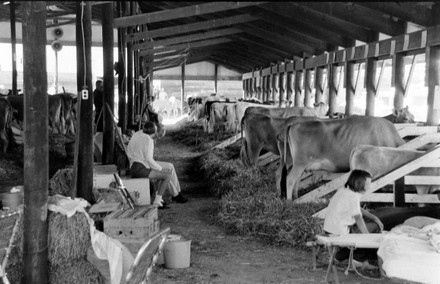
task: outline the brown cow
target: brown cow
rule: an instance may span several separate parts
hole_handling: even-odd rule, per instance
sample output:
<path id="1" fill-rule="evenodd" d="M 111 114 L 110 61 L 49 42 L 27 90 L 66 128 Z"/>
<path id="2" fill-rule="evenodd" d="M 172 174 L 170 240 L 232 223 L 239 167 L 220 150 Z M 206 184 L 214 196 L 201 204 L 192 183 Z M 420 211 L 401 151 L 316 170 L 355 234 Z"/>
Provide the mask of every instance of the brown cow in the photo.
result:
<path id="1" fill-rule="evenodd" d="M 316 103 L 314 108 L 306 107 L 286 107 L 288 108 L 280 107 L 275 108 L 259 107 L 251 107 L 247 108 L 245 113 L 259 113 L 264 114 L 275 117 L 282 117 L 286 118 L 292 116 L 307 116 L 320 117 L 325 118 L 327 111 L 327 107 L 325 103 L 321 102 L 317 104 Z"/>
<path id="2" fill-rule="evenodd" d="M 414 118 L 415 119 L 414 115 L 410 112 L 409 111 L 408 106 L 406 106 L 406 107 L 399 110 L 394 109 L 392 114 L 382 117 L 392 122 L 393 123 L 413 123 L 415 122 Z"/>
<path id="3" fill-rule="evenodd" d="M 316 170 L 323 170 L 331 172 L 348 172 L 350 169 L 350 154 L 353 148 L 359 145 L 369 145 L 393 147 L 397 147 L 405 143 L 392 123 L 383 118 L 364 116 L 352 116 L 348 118 L 329 120 L 312 121 L 299 123 L 286 128 L 287 135 L 287 139 L 291 153 L 293 168 L 287 176 L 287 199 L 292 199 L 292 192 L 295 199 L 298 197 L 298 187 L 302 173 L 305 171 Z"/>
<path id="4" fill-rule="evenodd" d="M 368 145 L 361 145 L 354 148 L 350 156 L 350 170 L 359 169 L 367 171 L 372 175 L 373 179 L 375 179 L 396 169 L 425 154 L 425 152 L 405 149 L 399 149 L 387 147 L 380 147 Z M 440 176 L 440 168 L 425 168 L 421 167 L 409 175 L 434 176 Z M 439 191 L 438 186 L 424 185 L 414 185 L 418 194 L 426 194 Z M 436 160 L 437 165 L 440 167 L 440 164 Z"/>
<path id="5" fill-rule="evenodd" d="M 10 124 L 12 120 L 12 107 L 8 101 L 4 98 L 0 98 L 0 142 L 2 145 L 1 149 L 3 153 L 7 153 L 6 152 L 8 148 L 10 136 Z"/>
<path id="6" fill-rule="evenodd" d="M 63 133 L 60 116 L 61 116 L 61 108 L 63 104 L 63 101 L 61 97 L 57 96 L 48 95 L 48 117 L 50 130 L 56 133 Z M 23 123 L 24 119 L 24 100 L 23 95 L 10 95 L 6 97 L 14 109 L 14 117 L 19 123 Z"/>
<path id="7" fill-rule="evenodd" d="M 266 150 L 280 156 L 280 164 L 275 174 L 277 189 L 281 191 L 281 196 L 285 198 L 285 182 L 283 182 L 283 172 L 285 164 L 287 170 L 291 168 L 290 150 L 287 147 L 287 159 L 284 159 L 284 144 L 278 141 L 277 136 L 284 133 L 286 127 L 293 124 L 308 121 L 318 120 L 320 118 L 312 117 L 292 117 L 286 118 L 272 117 L 264 114 L 248 113 L 242 118 L 242 133 L 245 132 L 245 140 L 244 138 L 240 154 L 240 158 L 242 162 L 247 168 L 255 165 L 262 149 Z"/>

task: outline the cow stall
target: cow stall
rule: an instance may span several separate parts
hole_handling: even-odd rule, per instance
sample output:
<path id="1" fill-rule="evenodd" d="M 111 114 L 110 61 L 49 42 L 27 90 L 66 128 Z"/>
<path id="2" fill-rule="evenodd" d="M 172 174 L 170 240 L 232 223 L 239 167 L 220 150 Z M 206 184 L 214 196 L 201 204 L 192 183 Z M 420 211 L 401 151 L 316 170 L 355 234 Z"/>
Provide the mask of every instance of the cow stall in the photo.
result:
<path id="1" fill-rule="evenodd" d="M 383 176 L 373 181 L 371 188 L 361 199 L 362 202 L 372 202 L 393 203 L 396 207 L 405 203 L 440 203 L 436 194 L 424 194 L 424 195 L 408 193 L 404 193 L 397 190 L 404 185 L 439 185 L 440 181 L 438 176 L 425 177 L 408 175 L 412 172 L 421 168 L 432 168 L 440 167 L 440 151 L 439 146 L 432 147 L 440 142 L 440 135 L 439 128 L 435 126 L 424 126 L 405 125 L 398 126 L 401 137 L 414 136 L 418 136 L 397 148 L 399 149 L 414 150 L 428 147 L 432 148 L 422 156 Z M 348 177 L 349 173 L 333 175 L 334 179 L 327 183 L 298 198 L 293 202 L 302 203 L 320 200 L 325 196 L 335 191 L 344 185 Z M 394 193 L 377 193 L 378 189 L 392 183 L 394 189 Z M 321 211 L 315 216 L 323 216 Z"/>

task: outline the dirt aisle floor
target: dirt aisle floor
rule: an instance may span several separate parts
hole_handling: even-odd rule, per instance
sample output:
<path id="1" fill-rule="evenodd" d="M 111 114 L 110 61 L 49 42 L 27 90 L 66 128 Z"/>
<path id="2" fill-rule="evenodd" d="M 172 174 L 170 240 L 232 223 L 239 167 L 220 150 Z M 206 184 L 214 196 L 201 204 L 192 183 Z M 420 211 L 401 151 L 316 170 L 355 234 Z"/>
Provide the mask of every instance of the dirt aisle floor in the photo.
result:
<path id="1" fill-rule="evenodd" d="M 170 135 L 158 140 L 156 147 L 157 159 L 174 163 L 181 185 L 183 194 L 189 198 L 189 202 L 185 204 L 170 203 L 170 209 L 159 210 L 159 219 L 161 223 L 161 228 L 171 227 L 171 234 L 179 234 L 184 238 L 191 241 L 191 261 L 190 268 L 182 269 L 168 269 L 163 265 L 156 266 L 152 278 L 153 283 L 260 283 L 325 283 L 327 264 L 319 261 L 317 271 L 312 270 L 312 255 L 310 250 L 302 249 L 267 246 L 258 241 L 251 238 L 231 235 L 227 235 L 222 229 L 213 223 L 213 216 L 218 199 L 213 197 L 204 183 L 202 177 L 197 173 L 196 159 L 201 153 L 194 152 L 192 148 L 173 140 Z M 348 277 L 343 274 L 345 267 L 340 266 L 339 277 L 341 283 L 389 283 L 389 281 L 367 280 L 350 271 Z M 176 131 L 176 127 L 168 126 L 168 131 Z"/>

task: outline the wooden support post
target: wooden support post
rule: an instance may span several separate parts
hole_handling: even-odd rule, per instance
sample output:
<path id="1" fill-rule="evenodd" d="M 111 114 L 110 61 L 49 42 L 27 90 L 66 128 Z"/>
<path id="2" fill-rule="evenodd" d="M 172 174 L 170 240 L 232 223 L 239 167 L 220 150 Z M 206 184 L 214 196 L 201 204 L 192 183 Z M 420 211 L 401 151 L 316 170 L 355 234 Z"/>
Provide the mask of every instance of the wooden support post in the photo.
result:
<path id="1" fill-rule="evenodd" d="M 17 74 L 16 53 L 16 27 L 15 6 L 15 1 L 10 1 L 10 18 L 11 38 L 12 58 L 12 95 L 16 95 L 18 94 L 17 85 Z"/>
<path id="2" fill-rule="evenodd" d="M 272 91 L 273 89 L 271 101 L 275 102 L 279 97 L 279 75 L 275 73 L 275 74 L 270 75 L 272 76 Z"/>
<path id="3" fill-rule="evenodd" d="M 104 68 L 103 66 L 104 82 L 104 105 L 108 104 L 114 113 L 114 74 L 113 76 L 114 68 L 114 46 L 113 23 L 114 19 L 113 10 L 113 2 L 101 4 L 102 8 L 102 28 L 103 50 L 103 60 Z M 102 164 L 114 164 L 114 147 L 115 141 L 113 124 L 112 120 L 113 118 L 106 108 L 103 112 L 104 123 L 103 124 L 103 143 Z M 81 111 L 85 111 L 83 107 Z"/>
<path id="4" fill-rule="evenodd" d="M 255 88 L 255 96 L 257 99 L 261 99 L 260 86 L 260 78 L 261 77 L 257 76 L 255 78 L 254 90 Z"/>
<path id="5" fill-rule="evenodd" d="M 294 86 L 295 92 L 295 96 L 294 107 L 300 107 L 302 106 L 301 102 L 302 84 L 302 71 L 297 71 L 299 70 L 295 71 L 295 84 L 294 82 L 295 88 Z"/>
<path id="6" fill-rule="evenodd" d="M 330 64 L 328 68 L 329 75 L 328 78 L 329 98 L 328 103 L 329 107 L 328 114 L 332 114 L 336 112 L 336 98 L 338 91 L 338 66 L 335 64 Z"/>
<path id="7" fill-rule="evenodd" d="M 127 28 L 118 28 L 118 90 L 118 117 L 119 119 L 118 124 L 121 128 L 121 132 L 126 133 L 127 126 L 126 101 L 126 64 L 125 66 L 126 58 L 126 32 Z M 124 2 L 117 2 L 118 11 L 119 17 L 128 16 L 128 12 L 126 9 Z"/>
<path id="8" fill-rule="evenodd" d="M 135 112 L 134 103 L 134 59 L 133 42 L 129 41 L 127 43 L 127 75 L 126 79 L 127 83 L 127 116 L 128 120 L 127 124 L 131 127 L 134 123 Z M 134 13 L 134 3 L 130 2 L 125 2 L 127 6 L 128 3 L 131 17 Z M 127 33 L 130 34 L 134 33 L 133 27 L 127 27 Z"/>
<path id="9" fill-rule="evenodd" d="M 262 83 L 263 79 L 262 81 L 261 71 L 259 75 L 257 78 L 256 82 L 257 98 L 260 100 L 262 100 L 263 95 L 262 92 Z"/>
<path id="10" fill-rule="evenodd" d="M 281 107 L 285 99 L 285 75 L 284 73 L 280 73 L 279 76 L 279 106 Z"/>
<path id="11" fill-rule="evenodd" d="M 292 105 L 292 96 L 294 88 L 294 79 L 293 72 L 289 72 L 287 73 L 286 84 L 287 93 L 286 98 L 286 106 L 289 107 Z"/>
<path id="12" fill-rule="evenodd" d="M 247 90 L 246 81 L 248 81 L 244 79 L 243 81 L 242 79 L 242 81 L 243 97 L 241 98 L 246 99 L 247 95 Z"/>
<path id="13" fill-rule="evenodd" d="M 48 283 L 48 222 L 47 217 L 49 162 L 48 115 L 47 79 L 46 64 L 46 1 L 27 1 L 21 3 L 21 13 L 23 28 L 23 65 L 27 67 L 23 69 L 24 92 L 24 187 L 23 245 L 23 271 L 21 283 Z"/>
<path id="14" fill-rule="evenodd" d="M 432 46 L 427 49 L 426 57 L 427 55 L 427 74 L 426 76 L 428 80 L 428 108 L 427 119 L 426 121 L 427 125 L 438 125 L 440 118 L 440 63 L 440 46 Z"/>
<path id="15" fill-rule="evenodd" d="M 93 117 L 93 108 L 92 89 L 92 66 L 91 45 L 92 31 L 91 27 L 92 17 L 91 9 L 92 4 L 88 2 L 77 3 L 76 19 L 77 65 L 77 87 L 80 94 L 78 97 L 81 105 L 79 120 L 79 131 L 81 135 L 79 138 L 78 149 L 80 155 L 78 155 L 78 161 L 77 192 L 76 197 L 81 197 L 89 202 L 93 202 L 93 160 L 94 140 Z M 81 94 L 81 90 L 87 90 L 88 94 L 88 98 L 83 98 Z M 112 49 L 113 47 L 113 36 L 112 38 Z M 114 84 L 112 79 L 112 89 Z M 104 95 L 106 90 L 104 85 Z M 113 64 L 111 66 L 113 72 Z"/>
<path id="16" fill-rule="evenodd" d="M 345 63 L 345 74 L 344 72 L 345 78 L 346 98 L 345 115 L 349 116 L 353 115 L 354 99 L 355 86 L 354 83 L 354 62 L 348 61 L 346 62 Z"/>
<path id="17" fill-rule="evenodd" d="M 254 97 L 254 83 L 253 70 L 252 72 L 252 76 L 249 80 L 249 88 L 250 98 Z"/>
<path id="18" fill-rule="evenodd" d="M 186 65 L 185 63 L 181 65 L 181 98 L 182 102 L 184 101 L 185 93 L 185 73 Z"/>
<path id="19" fill-rule="evenodd" d="M 404 177 L 401 177 L 395 181 L 393 186 L 394 196 L 394 207 L 404 207 L 405 203 L 405 195 L 404 186 L 405 182 L 404 181 Z"/>
<path id="20" fill-rule="evenodd" d="M 304 81 L 304 106 L 306 107 L 310 107 L 312 106 L 311 99 L 312 90 L 311 89 L 311 81 L 312 77 L 311 72 L 313 70 L 309 69 L 307 69 L 305 70 Z"/>
<path id="21" fill-rule="evenodd" d="M 405 71 L 404 56 L 399 54 L 395 54 L 392 58 L 392 85 L 395 89 L 394 100 L 394 109 L 401 110 L 404 106 L 404 77 Z"/>
<path id="22" fill-rule="evenodd" d="M 268 75 L 267 78 L 267 94 L 266 101 L 263 102 L 269 102 L 272 98 L 272 91 L 273 93 L 272 88 L 272 75 Z"/>
<path id="23" fill-rule="evenodd" d="M 267 95 L 267 76 L 262 76 L 262 101 L 266 101 Z"/>
<path id="24" fill-rule="evenodd" d="M 324 90 L 323 81 L 323 68 L 317 67 L 315 70 L 315 103 L 323 102 L 323 97 L 322 99 L 323 93 L 323 88 Z"/>
<path id="25" fill-rule="evenodd" d="M 214 92 L 217 93 L 218 91 L 218 64 L 215 64 L 214 67 Z M 182 101 L 183 103 L 183 98 Z"/>
<path id="26" fill-rule="evenodd" d="M 376 81 L 375 76 L 376 78 L 377 63 L 377 59 L 373 58 L 368 58 L 366 62 L 365 70 L 366 70 L 365 78 L 366 96 L 366 106 L 365 115 L 368 116 L 374 116 L 375 110 L 375 106 L 376 88 L 375 83 Z"/>

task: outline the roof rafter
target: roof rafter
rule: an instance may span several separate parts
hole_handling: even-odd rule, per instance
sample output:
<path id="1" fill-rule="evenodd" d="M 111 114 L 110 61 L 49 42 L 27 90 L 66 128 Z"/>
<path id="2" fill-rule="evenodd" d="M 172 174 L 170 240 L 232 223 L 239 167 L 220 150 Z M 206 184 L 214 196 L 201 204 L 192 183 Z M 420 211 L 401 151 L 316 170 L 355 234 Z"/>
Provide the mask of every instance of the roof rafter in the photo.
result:
<path id="1" fill-rule="evenodd" d="M 184 7 L 137 15 L 125 17 L 117 18 L 114 21 L 114 27 L 117 28 L 132 26 L 176 19 L 183 18 L 217 12 L 241 8 L 248 6 L 255 5 L 259 5 L 266 2 L 211 2 L 208 3 Z"/>
<path id="2" fill-rule="evenodd" d="M 347 45 L 348 39 L 336 33 L 325 31 L 316 28 L 310 25 L 305 24 L 302 22 L 294 19 L 287 15 L 274 13 L 268 8 L 262 7 L 265 5 L 260 5 L 262 6 L 247 8 L 246 11 L 252 15 L 258 17 L 264 21 L 271 23 L 278 26 L 283 26 L 287 29 L 313 38 L 327 42 L 332 45 L 346 47 L 351 46 L 353 44 Z"/>
<path id="3" fill-rule="evenodd" d="M 161 48 L 149 49 L 141 50 L 140 53 L 141 55 L 145 55 L 159 53 L 169 51 L 177 50 L 187 48 L 191 48 L 207 46 L 230 42 L 233 40 L 227 38 L 213 38 L 215 39 L 203 40 L 195 42 L 180 44 L 172 45 L 165 47 Z"/>
<path id="4" fill-rule="evenodd" d="M 235 24 L 248 22 L 257 20 L 258 18 L 245 14 L 235 16 L 210 20 L 195 23 L 157 29 L 139 33 L 130 34 L 126 37 L 128 41 L 133 41 L 158 37 L 163 37 L 172 35 L 175 36 L 179 34 L 187 33 L 196 31 L 205 30 L 227 26 L 231 26 Z"/>
<path id="5" fill-rule="evenodd" d="M 328 30 L 345 35 L 350 38 L 359 40 L 365 42 L 371 42 L 374 38 L 373 32 L 358 26 L 345 21 L 340 20 L 330 16 L 313 10 L 302 6 L 293 2 L 280 2 L 272 5 L 271 8 L 274 12 L 281 13 L 286 13 L 290 15 L 290 17 L 302 19 L 307 24 L 316 26 L 316 27 L 324 30 Z"/>
<path id="6" fill-rule="evenodd" d="M 146 43 L 134 44 L 133 47 L 135 49 L 146 49 L 155 47 L 160 46 L 165 46 L 177 44 L 187 42 L 192 42 L 200 40 L 205 40 L 211 38 L 221 37 L 235 34 L 243 32 L 239 29 L 235 28 L 226 28 L 224 29 L 216 30 L 212 31 L 204 32 L 183 36 L 166 39 L 162 40 L 145 42 Z"/>
<path id="7" fill-rule="evenodd" d="M 314 48 L 301 43 L 296 42 L 278 35 L 278 34 L 254 26 L 250 26 L 240 25 L 239 28 L 248 33 L 267 41 L 271 42 L 271 44 L 283 44 L 288 45 L 296 49 L 296 54 L 297 56 L 300 52 L 304 52 L 311 55 L 315 54 L 315 50 Z"/>
<path id="8" fill-rule="evenodd" d="M 357 2 L 357 6 L 358 5 L 370 8 L 401 19 L 407 21 L 426 27 L 428 27 L 434 24 L 433 16 L 430 9 L 417 4 L 417 2 L 388 2 Z"/>
<path id="9" fill-rule="evenodd" d="M 230 37 L 236 40 L 238 40 L 242 42 L 245 42 L 260 48 L 264 51 L 265 50 L 268 52 L 272 53 L 277 54 L 282 57 L 291 57 L 292 55 L 287 49 L 286 47 L 283 47 L 283 49 L 280 49 L 276 46 L 270 45 L 272 44 L 267 44 L 259 39 L 255 37 L 255 40 L 252 35 L 246 34 L 239 34 L 241 35 L 237 35 Z"/>
<path id="10" fill-rule="evenodd" d="M 361 6 L 355 4 L 356 2 L 304 2 L 297 2 L 302 6 L 306 7 L 342 20 L 362 26 L 372 30 L 392 36 L 396 36 L 405 33 L 405 28 L 406 26 L 403 21 L 393 21 L 392 19 L 383 17 L 381 12 Z"/>

